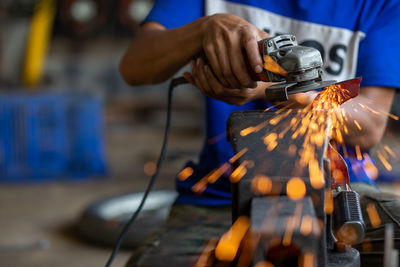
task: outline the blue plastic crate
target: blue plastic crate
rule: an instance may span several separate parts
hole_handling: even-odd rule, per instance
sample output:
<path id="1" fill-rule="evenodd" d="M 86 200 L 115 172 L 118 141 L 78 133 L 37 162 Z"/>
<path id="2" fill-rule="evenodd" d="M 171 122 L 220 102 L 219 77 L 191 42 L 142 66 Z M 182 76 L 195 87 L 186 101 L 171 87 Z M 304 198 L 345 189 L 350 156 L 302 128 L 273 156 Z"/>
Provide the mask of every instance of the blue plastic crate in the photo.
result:
<path id="1" fill-rule="evenodd" d="M 7 182 L 22 182 L 52 180 L 61 178 L 78 179 L 93 176 L 106 175 L 106 165 L 103 135 L 103 105 L 99 98 L 87 95 L 53 94 L 0 94 L 0 181 Z"/>

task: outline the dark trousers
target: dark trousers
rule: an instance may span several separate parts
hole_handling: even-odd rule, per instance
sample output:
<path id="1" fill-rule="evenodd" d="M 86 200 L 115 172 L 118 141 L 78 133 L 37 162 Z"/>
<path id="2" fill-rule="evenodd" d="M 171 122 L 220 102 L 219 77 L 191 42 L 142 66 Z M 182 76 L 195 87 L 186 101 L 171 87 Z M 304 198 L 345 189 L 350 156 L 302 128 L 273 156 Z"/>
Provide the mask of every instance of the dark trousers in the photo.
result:
<path id="1" fill-rule="evenodd" d="M 142 267 L 147 266 L 197 266 L 201 261 L 200 256 L 204 251 L 210 240 L 216 240 L 231 227 L 231 210 L 230 206 L 222 207 L 202 207 L 189 205 L 175 204 L 172 208 L 168 219 L 164 227 L 157 233 L 152 236 L 141 246 L 135 250 L 133 255 L 126 266 L 129 267 L 138 266 Z M 360 252 L 361 256 L 361 266 L 369 266 L 374 267 L 383 266 L 384 230 L 384 225 L 391 222 L 394 226 L 394 232 L 395 238 L 394 243 L 396 248 L 400 249 L 400 207 L 399 196 L 392 194 L 378 191 L 374 187 L 362 184 L 352 184 L 353 189 L 359 193 L 361 202 L 363 215 L 366 226 L 366 235 L 364 242 L 356 247 Z M 372 225 L 367 210 L 373 204 L 379 216 L 380 224 L 377 226 L 375 221 Z M 211 242 L 215 247 L 215 242 Z"/>

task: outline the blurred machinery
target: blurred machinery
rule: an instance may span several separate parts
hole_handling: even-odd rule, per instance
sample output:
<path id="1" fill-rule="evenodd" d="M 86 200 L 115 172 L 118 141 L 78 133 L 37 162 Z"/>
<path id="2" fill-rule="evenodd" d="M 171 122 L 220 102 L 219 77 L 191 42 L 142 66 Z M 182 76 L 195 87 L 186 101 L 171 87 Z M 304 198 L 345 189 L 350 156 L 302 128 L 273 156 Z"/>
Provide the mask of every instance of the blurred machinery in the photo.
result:
<path id="1" fill-rule="evenodd" d="M 85 44 L 96 42 L 97 38 L 113 39 L 117 38 L 131 40 L 140 23 L 147 15 L 153 4 L 153 0 L 122 0 L 118 1 L 104 0 L 4 0 L 0 4 L 0 83 L 9 87 L 26 86 L 32 88 L 44 82 L 47 55 L 52 42 L 59 40 L 67 45 L 71 45 L 75 50 Z"/>
<path id="2" fill-rule="evenodd" d="M 87 38 L 99 35 L 127 36 L 132 37 L 141 22 L 146 16 L 150 10 L 153 4 L 153 0 L 121 0 L 117 1 L 101 0 L 59 0 L 59 9 L 57 21 L 57 34 L 68 34 L 76 38 Z"/>

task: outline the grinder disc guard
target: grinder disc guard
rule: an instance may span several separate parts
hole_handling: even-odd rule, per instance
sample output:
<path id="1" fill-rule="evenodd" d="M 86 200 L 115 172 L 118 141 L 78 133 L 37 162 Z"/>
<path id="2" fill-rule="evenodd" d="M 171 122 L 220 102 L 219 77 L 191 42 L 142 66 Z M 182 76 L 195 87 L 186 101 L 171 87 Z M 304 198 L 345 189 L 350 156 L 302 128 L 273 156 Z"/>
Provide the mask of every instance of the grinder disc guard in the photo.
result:
<path id="1" fill-rule="evenodd" d="M 288 100 L 288 95 L 297 93 L 310 91 L 319 89 L 336 83 L 336 80 L 331 80 L 327 81 L 314 81 L 299 83 L 278 83 L 268 87 L 265 91 L 265 93 L 269 102 L 279 102 Z"/>
<path id="2" fill-rule="evenodd" d="M 351 79 L 339 82 L 334 81 L 336 80 L 322 81 L 312 81 L 309 83 L 278 83 L 271 86 L 267 88 L 265 92 L 267 97 L 268 101 L 273 102 L 279 102 L 288 100 L 288 95 L 298 93 L 310 91 L 326 87 L 327 86 L 335 84 L 340 86 L 348 91 L 348 95 L 343 102 L 358 95 L 359 87 L 360 89 L 361 78 L 359 77 L 357 78 Z"/>
<path id="3" fill-rule="evenodd" d="M 313 81 L 312 83 L 304 84 L 297 83 L 295 86 L 288 88 L 288 94 L 292 94 L 301 92 L 305 92 L 319 89 L 333 84 L 336 83 L 336 80 L 329 80 L 327 81 Z"/>

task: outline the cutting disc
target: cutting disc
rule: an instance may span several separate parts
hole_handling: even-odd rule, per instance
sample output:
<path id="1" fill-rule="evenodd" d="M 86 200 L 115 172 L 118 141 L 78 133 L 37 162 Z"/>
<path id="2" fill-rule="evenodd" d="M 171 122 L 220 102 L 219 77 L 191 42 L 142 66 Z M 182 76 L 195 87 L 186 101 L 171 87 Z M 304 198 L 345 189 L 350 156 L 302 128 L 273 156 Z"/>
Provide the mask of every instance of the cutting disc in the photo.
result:
<path id="1" fill-rule="evenodd" d="M 275 84 L 266 88 L 265 92 L 267 100 L 272 103 L 275 102 L 285 101 L 288 100 L 288 95 L 303 92 L 319 89 L 335 83 L 336 81 L 333 80 L 329 81 L 312 81 L 305 83 L 300 84 L 298 83 L 289 83 L 283 82 Z"/>
<path id="2" fill-rule="evenodd" d="M 329 80 L 327 81 L 317 81 L 319 82 L 314 81 L 310 83 L 306 84 L 297 84 L 293 86 L 287 88 L 287 90 L 288 94 L 292 94 L 301 92 L 305 92 L 322 88 L 336 83 L 336 80 Z"/>

